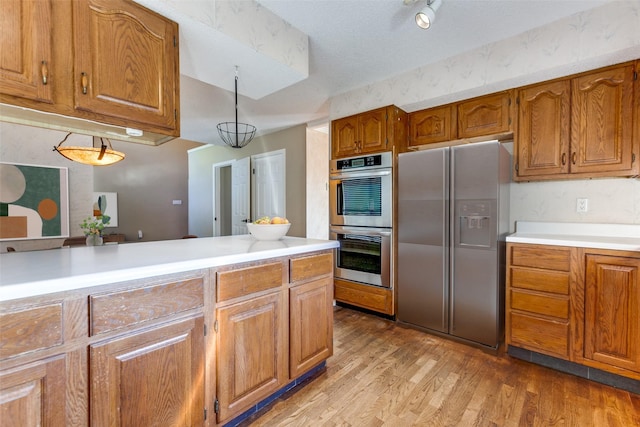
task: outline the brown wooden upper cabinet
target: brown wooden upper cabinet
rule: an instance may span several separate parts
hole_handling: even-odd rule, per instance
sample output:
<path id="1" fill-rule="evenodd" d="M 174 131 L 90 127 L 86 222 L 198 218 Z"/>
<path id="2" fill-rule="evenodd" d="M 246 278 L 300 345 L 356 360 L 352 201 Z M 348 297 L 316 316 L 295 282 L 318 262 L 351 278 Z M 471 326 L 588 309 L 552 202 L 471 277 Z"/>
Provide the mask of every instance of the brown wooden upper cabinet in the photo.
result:
<path id="1" fill-rule="evenodd" d="M 409 114 L 409 137 L 408 146 L 411 147 L 428 144 L 449 141 L 457 139 L 457 128 L 456 109 L 454 104 L 422 110 Z"/>
<path id="2" fill-rule="evenodd" d="M 396 106 L 388 106 L 346 117 L 332 121 L 331 129 L 332 153 L 332 159 L 390 150 L 394 147 L 395 141 L 402 141 L 406 136 L 407 114 Z"/>
<path id="3" fill-rule="evenodd" d="M 81 0 L 39 1 L 3 0 L 3 11 L 0 21 L 3 28 L 12 30 L 3 32 L 0 51 L 0 103 L 73 117 L 87 119 L 111 125 L 134 128 L 163 135 L 179 136 L 179 69 L 178 24 L 131 1 L 123 0 Z"/>
<path id="4" fill-rule="evenodd" d="M 409 136 L 406 147 L 409 149 L 428 144 L 450 141 L 466 138 L 474 138 L 484 136 L 497 136 L 512 132 L 515 113 L 513 98 L 514 92 L 509 90 L 460 102 L 418 111 L 409 114 Z"/>
<path id="5" fill-rule="evenodd" d="M 50 81 L 50 69 L 53 55 L 51 38 L 52 18 L 52 9 L 50 1 L 3 0 L 0 18 L 0 27 L 3 28 L 0 53 L 0 93 L 44 103 L 53 103 L 53 97 Z"/>
<path id="6" fill-rule="evenodd" d="M 509 90 L 472 99 L 468 101 L 457 103 L 458 138 L 471 138 L 481 136 L 496 135 L 506 133 L 513 131 L 512 122 L 512 105 L 516 104 L 512 102 L 513 92 Z"/>
<path id="7" fill-rule="evenodd" d="M 178 126 L 176 105 L 178 72 L 177 67 L 178 54 L 177 43 L 178 29 L 177 24 L 149 10 L 125 0 L 90 0 L 74 3 L 74 65 L 75 79 L 74 92 L 75 108 L 147 124 L 162 129 L 172 130 Z"/>
<path id="8" fill-rule="evenodd" d="M 573 78 L 542 83 L 520 89 L 518 93 L 519 113 L 518 129 L 515 140 L 514 153 L 515 181 L 608 176 L 636 176 L 640 171 L 637 158 L 640 135 L 633 136 L 633 127 L 638 118 L 637 96 L 638 90 L 636 64 L 628 63 L 579 75 Z"/>

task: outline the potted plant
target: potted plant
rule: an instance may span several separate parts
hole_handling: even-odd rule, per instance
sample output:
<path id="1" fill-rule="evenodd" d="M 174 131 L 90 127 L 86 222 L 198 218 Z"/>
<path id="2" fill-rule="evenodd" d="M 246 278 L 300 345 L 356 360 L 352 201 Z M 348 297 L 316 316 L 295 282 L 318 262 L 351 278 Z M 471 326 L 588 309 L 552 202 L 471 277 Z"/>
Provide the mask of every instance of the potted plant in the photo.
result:
<path id="1" fill-rule="evenodd" d="M 83 229 L 84 233 L 86 237 L 86 244 L 89 246 L 99 246 L 103 244 L 103 240 L 102 233 L 105 227 L 109 224 L 110 218 L 109 216 L 104 215 L 98 218 L 91 216 L 84 219 L 80 225 L 80 228 Z"/>

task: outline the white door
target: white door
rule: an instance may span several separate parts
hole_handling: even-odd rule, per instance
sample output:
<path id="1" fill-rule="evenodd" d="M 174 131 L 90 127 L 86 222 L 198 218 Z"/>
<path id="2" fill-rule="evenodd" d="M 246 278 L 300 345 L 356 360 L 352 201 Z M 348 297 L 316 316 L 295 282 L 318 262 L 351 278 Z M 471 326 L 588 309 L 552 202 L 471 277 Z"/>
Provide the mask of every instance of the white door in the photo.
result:
<path id="1" fill-rule="evenodd" d="M 231 225 L 232 221 L 231 196 L 232 192 L 231 171 L 231 166 L 234 160 L 218 163 L 213 165 L 212 175 L 213 179 L 212 187 L 214 192 L 213 197 L 213 236 L 224 236 L 233 234 Z"/>
<path id="2" fill-rule="evenodd" d="M 265 216 L 273 217 L 275 216 L 286 217 L 286 152 L 285 149 L 252 156 L 251 160 L 252 174 L 253 203 L 252 207 L 253 217 L 255 219 Z"/>
<path id="3" fill-rule="evenodd" d="M 250 219 L 250 158 L 247 157 L 239 159 L 232 163 L 231 167 L 232 171 L 232 193 L 231 197 L 232 211 L 232 235 L 248 234 L 246 224 Z"/>

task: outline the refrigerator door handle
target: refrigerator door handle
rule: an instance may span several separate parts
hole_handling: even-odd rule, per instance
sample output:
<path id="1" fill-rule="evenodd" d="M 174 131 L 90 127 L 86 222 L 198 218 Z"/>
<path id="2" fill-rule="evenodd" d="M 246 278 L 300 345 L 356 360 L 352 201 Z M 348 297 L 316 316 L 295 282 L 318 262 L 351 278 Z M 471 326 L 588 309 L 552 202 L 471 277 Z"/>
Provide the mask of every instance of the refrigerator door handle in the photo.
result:
<path id="1" fill-rule="evenodd" d="M 449 288 L 449 308 L 448 312 L 449 316 L 449 333 L 454 333 L 455 329 L 455 259 L 454 252 L 456 244 L 456 232 L 458 225 L 455 220 L 456 209 L 455 202 L 456 195 L 454 191 L 455 187 L 455 150 L 451 149 L 450 151 L 449 172 L 449 181 L 450 189 L 449 198 L 450 202 L 449 207 L 449 241 L 448 252 L 449 256 L 448 281 L 450 285 Z"/>
<path id="2" fill-rule="evenodd" d="M 449 318 L 452 307 L 449 303 L 451 292 L 449 287 L 451 271 L 450 270 L 450 262 L 451 258 L 450 249 L 450 231 L 451 223 L 449 219 L 451 209 L 450 206 L 451 197 L 450 184 L 450 168 L 452 167 L 451 156 L 451 150 L 444 150 L 442 158 L 442 171 L 446 171 L 442 181 L 442 217 L 444 221 L 442 233 L 442 271 L 444 283 L 443 284 L 443 297 L 441 311 L 442 311 L 441 324 L 447 333 L 450 329 L 450 323 Z"/>

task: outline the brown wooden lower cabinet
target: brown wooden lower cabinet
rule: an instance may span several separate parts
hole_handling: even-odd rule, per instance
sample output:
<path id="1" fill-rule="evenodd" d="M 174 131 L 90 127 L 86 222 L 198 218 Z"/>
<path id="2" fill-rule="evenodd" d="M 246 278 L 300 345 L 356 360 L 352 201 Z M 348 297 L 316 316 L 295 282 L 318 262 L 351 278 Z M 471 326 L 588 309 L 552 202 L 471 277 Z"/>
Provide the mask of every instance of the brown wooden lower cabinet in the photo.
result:
<path id="1" fill-rule="evenodd" d="M 66 372 L 64 355 L 57 355 L 12 369 L 0 373 L 0 420 L 3 425 L 20 426 L 62 426 L 67 425 L 66 408 Z"/>
<path id="2" fill-rule="evenodd" d="M 506 345 L 551 356 L 626 377 L 640 379 L 640 325 L 638 321 L 640 314 L 640 253 L 636 252 L 514 243 L 507 244 Z"/>
<path id="3" fill-rule="evenodd" d="M 90 410 L 92 426 L 139 426 L 202 425 L 204 420 L 204 398 L 205 392 L 204 373 L 205 367 L 204 316 L 174 322 L 161 327 L 107 340 L 90 346 Z"/>
<path id="4" fill-rule="evenodd" d="M 0 303 L 0 424 L 23 426 L 215 426 L 229 421 L 303 376 L 312 374 L 333 352 L 333 250 L 315 252 L 112 284 L 99 287 Z"/>
<path id="5" fill-rule="evenodd" d="M 217 382 L 218 422 L 223 423 L 240 414 L 284 385 L 288 377 L 287 365 L 286 324 L 282 293 L 278 291 L 272 293 L 252 298 L 248 300 L 217 309 L 218 333 Z"/>
<path id="6" fill-rule="evenodd" d="M 389 315 L 394 315 L 393 289 L 384 288 L 347 281 L 339 279 L 335 279 L 334 283 L 335 289 L 335 299 L 337 301 L 378 312 Z"/>
<path id="7" fill-rule="evenodd" d="M 333 281 L 331 277 L 316 280 L 290 288 L 289 295 L 289 378 L 294 379 L 301 375 L 333 354 Z"/>
<path id="8" fill-rule="evenodd" d="M 333 251 L 325 251 L 320 253 L 293 257 L 289 259 L 271 260 L 249 265 L 240 265 L 218 271 L 217 294 L 219 298 L 216 310 L 217 328 L 217 422 L 223 424 L 242 414 L 264 399 L 326 360 L 333 352 Z M 239 277 L 250 278 L 251 284 L 238 287 Z M 237 291 L 231 292 L 232 287 Z"/>
<path id="9" fill-rule="evenodd" d="M 584 358 L 597 367 L 607 367 L 612 366 L 640 373 L 640 255 L 636 258 L 586 252 L 586 265 L 584 311 Z"/>

